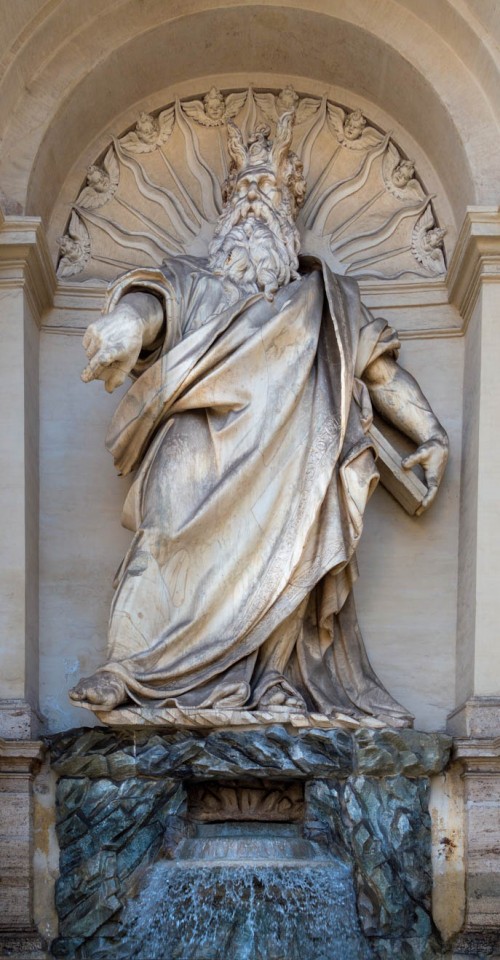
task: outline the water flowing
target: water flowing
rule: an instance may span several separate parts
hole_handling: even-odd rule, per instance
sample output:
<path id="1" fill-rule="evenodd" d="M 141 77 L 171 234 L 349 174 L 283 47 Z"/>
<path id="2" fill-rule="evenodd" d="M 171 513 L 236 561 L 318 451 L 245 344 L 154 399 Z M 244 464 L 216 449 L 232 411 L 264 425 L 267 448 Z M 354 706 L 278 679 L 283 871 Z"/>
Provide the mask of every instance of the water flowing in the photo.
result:
<path id="1" fill-rule="evenodd" d="M 346 864 L 329 856 L 316 844 L 299 837 L 290 825 L 273 825 L 271 837 L 257 829 L 271 825 L 252 824 L 253 837 L 243 824 L 206 826 L 203 836 L 181 841 L 176 860 L 160 861 L 150 869 L 136 898 L 129 902 L 123 917 L 125 936 L 123 957 L 138 960 L 370 960 L 372 955 L 360 930 L 352 874 Z"/>

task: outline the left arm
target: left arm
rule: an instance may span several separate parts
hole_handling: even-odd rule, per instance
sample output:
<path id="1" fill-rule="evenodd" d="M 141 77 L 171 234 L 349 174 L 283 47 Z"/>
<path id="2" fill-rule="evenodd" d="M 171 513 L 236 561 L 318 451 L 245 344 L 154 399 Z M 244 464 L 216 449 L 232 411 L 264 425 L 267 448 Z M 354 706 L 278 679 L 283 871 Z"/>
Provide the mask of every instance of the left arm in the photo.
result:
<path id="1" fill-rule="evenodd" d="M 409 470 L 417 464 L 421 465 L 424 471 L 427 493 L 417 514 L 421 514 L 433 502 L 443 475 L 448 457 L 448 437 L 445 430 L 435 416 L 428 402 L 414 378 L 386 354 L 378 358 L 366 367 L 362 376 L 368 388 L 373 405 L 380 415 L 417 444 L 417 450 L 402 460 L 402 466 Z"/>

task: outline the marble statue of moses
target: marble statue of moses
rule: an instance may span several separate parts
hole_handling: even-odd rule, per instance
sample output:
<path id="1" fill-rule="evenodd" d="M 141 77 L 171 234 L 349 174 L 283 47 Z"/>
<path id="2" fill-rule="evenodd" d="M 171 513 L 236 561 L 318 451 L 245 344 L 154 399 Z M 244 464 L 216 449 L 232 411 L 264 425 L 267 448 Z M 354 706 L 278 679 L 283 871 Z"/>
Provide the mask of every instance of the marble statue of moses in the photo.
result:
<path id="1" fill-rule="evenodd" d="M 246 143 L 235 124 L 228 122 L 228 143 L 232 164 L 224 190 L 224 206 L 206 259 L 183 256 L 169 258 L 160 269 L 130 271 L 110 289 L 108 313 L 88 328 L 84 341 L 89 360 L 83 380 L 102 379 L 110 392 L 131 374 L 134 380 L 113 417 L 107 441 L 120 474 L 136 473 L 124 507 L 123 523 L 134 535 L 118 573 L 110 620 L 108 662 L 70 691 L 72 699 L 100 713 L 128 702 L 181 708 L 251 710 L 283 708 L 407 725 L 412 718 L 387 692 L 369 665 L 357 621 L 352 591 L 357 575 L 356 550 L 362 531 L 364 508 L 377 482 L 376 453 L 368 434 L 373 407 L 417 445 L 404 467 L 422 464 L 428 490 L 422 509 L 432 502 L 447 461 L 447 436 L 413 378 L 397 364 L 399 339 L 384 319 L 374 319 L 361 304 L 356 282 L 333 274 L 326 264 L 300 255 L 295 219 L 306 192 L 300 162 L 290 149 L 293 115 L 289 112 L 280 118 L 273 141 L 268 128 L 258 128 Z"/>

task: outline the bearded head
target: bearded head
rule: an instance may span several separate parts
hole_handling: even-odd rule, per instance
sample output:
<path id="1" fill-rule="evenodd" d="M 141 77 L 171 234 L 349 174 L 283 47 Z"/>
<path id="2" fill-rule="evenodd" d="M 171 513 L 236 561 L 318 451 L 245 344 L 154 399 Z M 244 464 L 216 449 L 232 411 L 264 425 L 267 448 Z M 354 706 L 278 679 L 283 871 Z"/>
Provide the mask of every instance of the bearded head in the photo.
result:
<path id="1" fill-rule="evenodd" d="M 294 111 L 282 115 L 278 122 L 274 142 L 270 138 L 270 128 L 263 124 L 253 131 L 245 145 L 241 132 L 232 121 L 228 121 L 228 146 L 231 159 L 230 173 L 223 189 L 224 209 L 218 221 L 213 239 L 209 247 L 209 263 L 214 273 L 224 278 L 234 297 L 260 291 L 271 301 L 279 287 L 298 277 L 299 234 L 295 224 L 295 218 L 304 200 L 306 187 L 299 158 L 290 150 L 293 128 Z"/>

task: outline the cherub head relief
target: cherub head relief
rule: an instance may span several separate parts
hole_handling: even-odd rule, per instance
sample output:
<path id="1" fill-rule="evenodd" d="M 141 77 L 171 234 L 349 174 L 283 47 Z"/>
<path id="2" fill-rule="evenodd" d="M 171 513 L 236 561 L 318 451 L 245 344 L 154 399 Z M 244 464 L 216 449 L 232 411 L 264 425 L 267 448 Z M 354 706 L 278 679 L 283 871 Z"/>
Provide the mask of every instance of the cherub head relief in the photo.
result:
<path id="1" fill-rule="evenodd" d="M 357 140 L 361 136 L 366 125 L 366 120 L 360 109 L 357 109 L 347 115 L 344 121 L 343 130 L 345 138 L 349 140 Z"/>
<path id="2" fill-rule="evenodd" d="M 159 121 L 146 112 L 142 111 L 139 115 L 136 125 L 136 129 L 135 131 L 140 140 L 141 140 L 145 143 L 155 143 L 159 133 Z"/>
<path id="3" fill-rule="evenodd" d="M 108 174 L 100 167 L 92 163 L 87 169 L 87 185 L 97 192 L 102 193 L 106 192 L 110 187 L 111 182 Z"/>
<path id="4" fill-rule="evenodd" d="M 297 277 L 299 237 L 294 221 L 304 200 L 306 187 L 302 165 L 297 156 L 290 150 L 293 128 L 293 112 L 289 111 L 278 119 L 275 138 L 271 140 L 269 126 L 262 124 L 252 132 L 245 143 L 240 130 L 232 121 L 228 121 L 228 147 L 231 159 L 230 175 L 224 186 L 224 208 L 217 225 L 214 237 L 209 248 L 209 261 L 214 272 L 224 278 L 236 294 L 263 291 L 271 301 L 279 287 Z"/>
<path id="5" fill-rule="evenodd" d="M 422 241 L 422 247 L 428 254 L 436 250 L 442 248 L 444 237 L 446 234 L 446 229 L 437 227 L 427 230 L 424 235 Z"/>
<path id="6" fill-rule="evenodd" d="M 218 121 L 223 119 L 226 111 L 225 101 L 221 92 L 214 86 L 213 86 L 204 97 L 203 102 L 206 115 L 213 121 Z"/>
<path id="7" fill-rule="evenodd" d="M 408 160 L 401 160 L 395 167 L 392 173 L 392 181 L 395 186 L 401 189 L 405 188 L 414 177 L 415 171 L 415 162 Z"/>
<path id="8" fill-rule="evenodd" d="M 61 256 L 71 262 L 76 263 L 80 260 L 82 253 L 82 244 L 76 239 L 72 238 L 66 234 L 57 239 L 57 241 L 60 251 Z"/>

